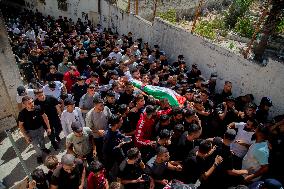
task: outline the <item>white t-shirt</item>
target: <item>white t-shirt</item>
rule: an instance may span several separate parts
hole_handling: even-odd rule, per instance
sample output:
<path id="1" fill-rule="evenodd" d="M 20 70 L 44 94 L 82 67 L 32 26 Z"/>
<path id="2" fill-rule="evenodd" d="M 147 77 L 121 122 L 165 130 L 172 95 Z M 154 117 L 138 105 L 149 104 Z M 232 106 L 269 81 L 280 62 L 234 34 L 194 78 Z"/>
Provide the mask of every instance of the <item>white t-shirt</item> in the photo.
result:
<path id="1" fill-rule="evenodd" d="M 28 96 L 34 99 L 35 101 L 35 98 L 34 89 L 26 89 L 27 95 L 24 95 L 27 96 Z M 24 96 L 20 96 L 17 92 L 16 98 L 16 102 L 18 103 L 22 103 L 22 99 Z"/>
<path id="2" fill-rule="evenodd" d="M 252 144 L 252 140 L 251 139 L 254 132 L 249 132 L 244 130 L 246 123 L 242 122 L 238 123 L 235 123 L 235 128 L 239 129 L 238 130 L 237 134 L 235 138 L 235 141 L 238 140 L 240 140 L 247 144 Z M 237 156 L 241 158 L 243 158 L 246 154 L 248 150 L 246 147 L 237 143 L 236 142 L 233 142 L 230 147 L 230 148 L 234 153 Z"/>
<path id="3" fill-rule="evenodd" d="M 81 110 L 77 107 L 75 107 L 74 111 L 71 113 L 67 112 L 67 110 L 64 110 L 61 115 L 61 121 L 62 127 L 65 137 L 67 137 L 71 132 L 72 134 L 71 124 L 74 122 L 80 122 L 81 126 L 84 127 L 85 127 L 85 123 L 83 118 L 82 115 Z"/>
<path id="4" fill-rule="evenodd" d="M 256 143 L 254 142 L 250 147 L 247 153 L 244 157 L 242 163 L 242 169 L 244 169 L 248 170 L 249 174 L 253 174 L 257 172 L 261 167 L 263 165 L 268 165 L 269 152 L 268 143 L 267 141 L 263 141 L 265 142 Z M 256 181 L 260 179 L 260 177 L 256 177 L 258 178 L 253 179 L 253 181 Z M 248 175 L 243 175 L 246 176 Z"/>
<path id="5" fill-rule="evenodd" d="M 43 87 L 43 92 L 45 95 L 49 95 L 53 96 L 58 99 L 60 98 L 61 92 L 63 85 L 64 84 L 59 81 L 54 81 L 56 85 L 55 91 L 54 89 L 53 91 L 49 88 L 48 84 Z"/>

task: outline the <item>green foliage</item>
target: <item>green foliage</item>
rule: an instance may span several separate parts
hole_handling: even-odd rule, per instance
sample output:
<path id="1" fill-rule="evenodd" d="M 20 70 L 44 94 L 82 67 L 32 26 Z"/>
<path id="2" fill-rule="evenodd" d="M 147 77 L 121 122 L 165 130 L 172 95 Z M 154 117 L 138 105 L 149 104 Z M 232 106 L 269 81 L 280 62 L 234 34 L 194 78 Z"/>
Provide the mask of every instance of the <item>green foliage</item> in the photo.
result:
<path id="1" fill-rule="evenodd" d="M 229 47 L 229 49 L 233 49 L 235 45 L 233 42 L 230 42 Z"/>
<path id="2" fill-rule="evenodd" d="M 168 11 L 164 12 L 160 12 L 159 11 L 158 16 L 164 20 L 168 21 L 174 24 L 176 23 L 176 10 L 174 9 L 169 9 Z"/>
<path id="3" fill-rule="evenodd" d="M 217 34 L 216 31 L 215 31 L 212 23 L 208 21 L 200 21 L 196 26 L 195 33 L 199 34 L 199 35 L 207 38 L 212 40 L 216 39 Z"/>
<path id="4" fill-rule="evenodd" d="M 249 8 L 253 1 L 254 0 L 234 0 L 230 7 L 228 12 L 225 17 L 225 23 L 227 28 L 234 28 L 237 22 L 240 17 L 244 16 L 244 15 Z"/>
<path id="5" fill-rule="evenodd" d="M 284 33 L 284 18 L 282 18 L 280 22 L 278 24 L 276 28 L 276 32 L 279 33 Z"/>
<path id="6" fill-rule="evenodd" d="M 244 18 L 239 18 L 235 28 L 235 31 L 243 37 L 251 38 L 254 32 L 254 28 L 253 25 L 254 27 L 253 20 L 251 18 L 247 17 L 242 17 Z"/>

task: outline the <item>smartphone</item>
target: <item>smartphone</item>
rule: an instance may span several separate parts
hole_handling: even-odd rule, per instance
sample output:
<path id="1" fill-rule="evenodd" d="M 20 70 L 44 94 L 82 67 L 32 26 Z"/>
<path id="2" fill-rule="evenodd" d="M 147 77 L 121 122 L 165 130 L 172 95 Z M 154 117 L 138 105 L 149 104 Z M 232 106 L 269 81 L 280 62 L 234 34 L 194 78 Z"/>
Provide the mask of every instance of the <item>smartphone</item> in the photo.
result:
<path id="1" fill-rule="evenodd" d="M 123 137 L 123 142 L 126 142 L 127 143 L 132 141 L 133 140 L 129 137 L 125 137 L 124 139 Z"/>

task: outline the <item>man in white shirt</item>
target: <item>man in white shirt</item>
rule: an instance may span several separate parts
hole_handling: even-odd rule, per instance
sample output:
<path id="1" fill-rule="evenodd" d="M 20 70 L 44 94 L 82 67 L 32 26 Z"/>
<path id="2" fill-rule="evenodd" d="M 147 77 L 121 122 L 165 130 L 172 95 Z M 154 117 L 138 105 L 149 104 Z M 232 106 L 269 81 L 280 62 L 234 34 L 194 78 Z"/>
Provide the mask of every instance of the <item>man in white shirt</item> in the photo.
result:
<path id="1" fill-rule="evenodd" d="M 64 104 L 66 108 L 62 113 L 61 116 L 61 123 L 62 127 L 65 137 L 67 137 L 71 132 L 72 134 L 72 130 L 71 126 L 73 122 L 78 122 L 77 124 L 81 126 L 81 127 L 85 127 L 85 123 L 83 118 L 82 115 L 80 108 L 76 107 L 75 106 L 75 101 L 71 99 L 68 98 L 64 100 Z"/>
<path id="2" fill-rule="evenodd" d="M 109 56 L 109 57 L 113 58 L 114 56 L 116 58 L 116 62 L 119 63 L 122 57 L 122 55 L 118 47 L 116 47 L 112 50 L 114 51 L 110 53 Z"/>
<path id="3" fill-rule="evenodd" d="M 50 95 L 55 97 L 55 98 L 59 99 L 63 88 L 64 87 L 63 83 L 62 83 L 59 81 L 51 81 L 43 87 L 43 93 L 46 95 Z"/>
<path id="4" fill-rule="evenodd" d="M 237 129 L 237 133 L 236 137 L 234 141 L 231 145 L 230 148 L 231 150 L 234 154 L 234 165 L 237 167 L 234 167 L 240 170 L 243 157 L 245 156 L 249 148 L 252 143 L 252 137 L 255 132 L 255 130 L 257 126 L 257 122 L 256 120 L 252 118 L 247 121 L 247 123 L 241 122 L 238 123 L 234 123 L 234 122 L 228 125 L 228 128 L 235 129 Z"/>

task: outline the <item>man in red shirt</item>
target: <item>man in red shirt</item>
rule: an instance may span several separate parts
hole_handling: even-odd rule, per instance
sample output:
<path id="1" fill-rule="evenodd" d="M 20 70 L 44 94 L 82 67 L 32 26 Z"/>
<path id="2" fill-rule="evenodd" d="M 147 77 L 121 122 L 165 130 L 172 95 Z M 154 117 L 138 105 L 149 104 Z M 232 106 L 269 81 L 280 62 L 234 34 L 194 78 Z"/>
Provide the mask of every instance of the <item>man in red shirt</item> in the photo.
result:
<path id="1" fill-rule="evenodd" d="M 71 92 L 72 85 L 76 83 L 77 79 L 80 75 L 80 74 L 77 70 L 75 66 L 71 66 L 69 71 L 64 74 L 64 79 L 63 77 L 64 83 L 65 85 L 68 93 L 72 93 Z"/>

